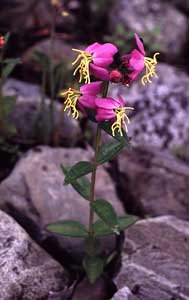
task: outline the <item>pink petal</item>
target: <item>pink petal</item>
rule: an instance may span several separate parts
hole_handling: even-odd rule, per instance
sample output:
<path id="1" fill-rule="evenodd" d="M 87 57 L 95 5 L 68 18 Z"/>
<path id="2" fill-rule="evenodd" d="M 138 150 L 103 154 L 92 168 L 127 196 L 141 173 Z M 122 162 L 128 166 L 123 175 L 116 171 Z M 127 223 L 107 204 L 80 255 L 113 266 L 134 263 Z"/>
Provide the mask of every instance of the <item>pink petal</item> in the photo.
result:
<path id="1" fill-rule="evenodd" d="M 130 79 L 130 83 L 136 80 L 139 75 L 140 75 L 141 71 L 139 70 L 135 71 L 134 71 L 129 74 L 126 75 L 128 75 Z"/>
<path id="2" fill-rule="evenodd" d="M 96 64 L 98 66 L 102 67 L 106 67 L 110 65 L 113 61 L 113 57 L 94 57 L 93 55 L 93 60 L 94 64 Z"/>
<path id="3" fill-rule="evenodd" d="M 118 108 L 120 106 L 119 102 L 115 100 L 112 98 L 96 98 L 95 101 L 96 106 L 100 108 L 111 110 L 112 109 Z"/>
<path id="4" fill-rule="evenodd" d="M 106 43 L 102 45 L 95 49 L 93 56 L 93 59 L 96 65 L 97 63 L 98 65 L 103 67 L 107 66 L 113 62 L 113 56 L 118 50 L 116 46 L 110 43 Z"/>
<path id="5" fill-rule="evenodd" d="M 87 114 L 87 113 L 84 107 L 78 102 L 77 104 L 78 108 L 83 114 L 86 118 Z"/>
<path id="6" fill-rule="evenodd" d="M 92 62 L 90 65 L 90 71 L 92 75 L 98 79 L 106 81 L 110 80 L 109 79 L 109 74 L 108 70 L 104 69 L 106 68 L 99 67 L 95 65 Z"/>
<path id="7" fill-rule="evenodd" d="M 95 117 L 98 122 L 104 121 L 106 120 L 110 120 L 114 118 L 115 116 L 115 112 L 112 110 L 108 110 L 100 108 L 98 110 L 97 108 L 97 113 Z"/>
<path id="8" fill-rule="evenodd" d="M 86 84 L 80 87 L 80 92 L 81 90 L 82 94 L 90 94 L 95 96 L 100 93 L 101 87 L 102 82 L 100 81 L 96 81 L 98 82 L 93 82 L 89 84 Z"/>
<path id="9" fill-rule="evenodd" d="M 92 52 L 100 46 L 102 45 L 97 42 L 96 42 L 92 44 L 87 47 L 84 51 L 88 53 L 94 53 Z"/>
<path id="10" fill-rule="evenodd" d="M 91 96 L 87 95 L 89 96 L 81 96 L 78 100 L 77 102 L 84 107 L 94 109 L 96 108 L 95 100 L 96 98 L 95 96 Z"/>
<path id="11" fill-rule="evenodd" d="M 131 54 L 125 54 L 127 55 L 122 55 L 121 57 L 121 61 L 124 62 L 124 61 L 129 62 L 130 58 L 131 58 Z"/>
<path id="12" fill-rule="evenodd" d="M 144 46 L 138 35 L 136 33 L 134 34 L 136 42 L 136 43 L 139 49 L 144 56 L 145 54 Z"/>
<path id="13" fill-rule="evenodd" d="M 129 69 L 135 71 L 135 70 L 142 71 L 144 67 L 144 56 L 136 49 L 134 49 L 131 53 L 131 57 L 129 61 L 128 68 Z"/>

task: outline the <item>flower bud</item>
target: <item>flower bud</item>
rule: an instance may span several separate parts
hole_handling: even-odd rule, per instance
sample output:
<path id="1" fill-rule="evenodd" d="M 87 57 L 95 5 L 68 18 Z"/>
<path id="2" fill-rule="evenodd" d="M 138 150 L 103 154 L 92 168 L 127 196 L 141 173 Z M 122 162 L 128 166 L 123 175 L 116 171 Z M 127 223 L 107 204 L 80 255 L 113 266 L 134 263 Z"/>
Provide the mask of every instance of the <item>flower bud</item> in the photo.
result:
<path id="1" fill-rule="evenodd" d="M 0 48 L 3 48 L 5 44 L 5 41 L 3 36 L 0 36 Z"/>
<path id="2" fill-rule="evenodd" d="M 122 77 L 122 75 L 119 70 L 115 69 L 116 70 L 112 70 L 109 75 L 110 77 L 110 81 L 114 82 L 115 83 L 119 83 L 121 81 Z"/>

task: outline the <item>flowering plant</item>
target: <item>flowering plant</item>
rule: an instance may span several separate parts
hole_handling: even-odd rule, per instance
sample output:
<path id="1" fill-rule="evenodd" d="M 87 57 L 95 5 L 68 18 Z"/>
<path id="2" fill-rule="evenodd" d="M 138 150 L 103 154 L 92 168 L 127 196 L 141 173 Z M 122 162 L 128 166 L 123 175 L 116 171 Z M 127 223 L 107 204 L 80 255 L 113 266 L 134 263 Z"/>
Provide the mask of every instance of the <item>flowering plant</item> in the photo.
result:
<path id="1" fill-rule="evenodd" d="M 98 166 L 110 160 L 124 148 L 129 146 L 129 138 L 127 137 L 128 127 L 130 120 L 125 112 L 135 109 L 126 105 L 124 100 L 119 94 L 116 100 L 107 96 L 108 92 L 108 86 L 110 82 L 121 83 L 127 86 L 135 81 L 145 68 L 146 73 L 142 78 L 142 84 L 151 83 L 151 76 L 157 76 L 155 72 L 155 67 L 157 63 L 156 57 L 158 53 L 155 54 L 153 58 L 145 57 L 144 45 L 136 33 L 135 35 L 136 42 L 138 49 L 131 50 L 131 53 L 123 55 L 117 62 L 115 56 L 118 51 L 117 47 L 110 43 L 101 44 L 97 43 L 93 43 L 84 50 L 72 49 L 79 54 L 73 63 L 73 65 L 77 64 L 74 75 L 79 74 L 78 82 L 84 81 L 85 84 L 80 86 L 78 89 L 70 88 L 66 91 L 59 92 L 64 99 L 64 110 L 71 114 L 73 118 L 77 119 L 81 111 L 89 119 L 97 124 L 97 128 L 95 142 L 95 153 L 93 163 L 84 161 L 79 162 L 69 168 L 62 165 L 62 169 L 65 175 L 64 183 L 72 185 L 85 199 L 89 201 L 89 220 L 88 229 L 82 224 L 74 220 L 63 220 L 47 226 L 49 231 L 68 236 L 85 238 L 86 254 L 83 260 L 83 266 L 90 281 L 92 283 L 101 275 L 105 266 L 109 259 L 101 256 L 96 248 L 98 237 L 114 234 L 118 234 L 136 221 L 136 217 L 127 215 L 119 217 L 112 205 L 106 199 L 95 199 L 95 189 L 96 173 Z M 114 139 L 101 147 L 100 143 L 102 129 Z M 91 173 L 91 182 L 84 176 Z M 117 66 L 116 70 L 111 68 L 113 61 Z M 91 82 L 91 76 L 99 80 Z M 94 223 L 94 216 L 96 213 L 98 220 Z"/>

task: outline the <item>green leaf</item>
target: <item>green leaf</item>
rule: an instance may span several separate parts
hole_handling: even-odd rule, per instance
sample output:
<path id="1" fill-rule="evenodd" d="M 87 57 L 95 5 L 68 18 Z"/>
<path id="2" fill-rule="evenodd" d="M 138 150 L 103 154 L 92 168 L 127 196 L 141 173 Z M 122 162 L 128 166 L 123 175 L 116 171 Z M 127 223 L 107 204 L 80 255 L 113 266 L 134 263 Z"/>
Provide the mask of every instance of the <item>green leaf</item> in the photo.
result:
<path id="1" fill-rule="evenodd" d="M 49 57 L 42 52 L 36 50 L 36 51 L 33 52 L 34 58 L 46 71 L 49 69 L 50 65 L 50 61 Z"/>
<path id="2" fill-rule="evenodd" d="M 113 207 L 110 203 L 103 199 L 97 199 L 94 203 L 93 205 L 95 213 L 108 225 L 111 227 L 113 227 L 117 225 L 118 224 L 117 215 Z"/>
<path id="3" fill-rule="evenodd" d="M 100 276 L 103 272 L 104 265 L 104 261 L 99 257 L 92 257 L 89 256 L 85 257 L 83 262 L 83 266 L 86 272 L 88 278 L 90 282 L 91 283 L 95 283 L 95 282 Z"/>
<path id="4" fill-rule="evenodd" d="M 99 153 L 98 158 L 98 164 L 102 164 L 110 160 L 123 149 L 124 145 L 124 144 L 119 142 L 119 143 L 114 141 L 110 141 L 102 146 Z"/>
<path id="5" fill-rule="evenodd" d="M 77 237 L 87 237 L 88 235 L 88 233 L 84 225 L 76 221 L 68 220 L 64 220 L 66 221 L 60 221 L 48 225 L 47 228 L 50 232 L 56 233 L 64 236 Z"/>
<path id="6" fill-rule="evenodd" d="M 69 169 L 66 176 L 65 177 L 64 184 L 68 184 L 71 183 L 77 179 L 93 171 L 93 166 L 90 162 L 84 161 L 82 161 L 77 163 Z"/>
<path id="7" fill-rule="evenodd" d="M 87 200 L 89 200 L 90 192 L 90 184 L 89 180 L 85 177 L 83 177 L 85 176 L 81 177 L 77 179 L 72 181 L 71 184 L 76 191 L 84 198 Z M 62 164 L 61 166 L 62 170 L 65 175 L 67 175 L 68 171 L 67 167 L 66 169 Z"/>
<path id="8" fill-rule="evenodd" d="M 111 123 L 107 121 L 100 123 L 100 127 L 111 136 L 118 141 L 118 142 L 123 143 L 124 146 L 130 147 L 130 142 L 128 137 L 124 130 L 123 131 L 123 136 L 121 136 L 116 130 L 115 136 L 112 136 L 111 125 Z"/>
<path id="9" fill-rule="evenodd" d="M 118 220 L 119 230 L 121 231 L 126 229 L 135 223 L 138 219 L 137 217 L 130 215 L 125 215 L 127 216 L 119 217 Z"/>
<path id="10" fill-rule="evenodd" d="M 118 224 L 113 227 L 111 227 L 102 220 L 99 220 L 94 223 L 93 228 L 95 235 L 95 237 L 99 237 L 114 234 L 118 234 L 125 229 L 134 224 L 137 220 L 138 219 L 134 216 L 128 215 L 121 217 L 118 218 Z"/>
<path id="11" fill-rule="evenodd" d="M 9 32 L 4 35 L 4 40 L 7 45 L 7 43 L 8 42 L 10 35 L 10 33 Z"/>
<path id="12" fill-rule="evenodd" d="M 76 191 L 84 198 L 87 200 L 89 200 L 90 194 L 90 184 L 89 180 L 85 177 L 82 177 L 72 182 L 71 183 L 71 184 Z"/>
<path id="13" fill-rule="evenodd" d="M 93 225 L 93 229 L 95 236 L 95 237 L 99 237 L 113 234 L 114 233 L 112 228 L 107 225 L 104 221 L 100 220 L 96 221 Z"/>
<path id="14" fill-rule="evenodd" d="M 16 97 L 14 96 L 4 96 L 2 97 L 3 105 L 3 115 L 6 116 L 13 111 L 13 110 L 15 106 L 16 101 Z"/>
<path id="15" fill-rule="evenodd" d="M 8 77 L 15 67 L 15 66 L 21 62 L 20 59 L 16 58 L 18 59 L 8 59 L 4 60 L 4 62 L 3 63 L 7 64 L 3 67 L 2 74 L 2 78 L 5 79 Z"/>

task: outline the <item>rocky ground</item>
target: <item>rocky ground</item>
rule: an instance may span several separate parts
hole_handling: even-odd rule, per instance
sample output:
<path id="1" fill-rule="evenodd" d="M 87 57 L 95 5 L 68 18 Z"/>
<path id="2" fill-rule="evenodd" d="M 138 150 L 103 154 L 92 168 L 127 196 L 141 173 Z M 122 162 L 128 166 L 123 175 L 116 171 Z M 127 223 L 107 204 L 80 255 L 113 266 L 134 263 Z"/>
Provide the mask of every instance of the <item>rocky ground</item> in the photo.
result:
<path id="1" fill-rule="evenodd" d="M 56 63 L 62 60 L 68 61 L 64 76 L 66 80 L 71 67 L 69 58 L 73 44 L 84 48 L 86 41 L 98 37 L 103 41 L 103 33 L 113 35 L 117 24 L 121 24 L 126 32 L 149 33 L 154 30 L 159 32 L 156 41 L 161 53 L 157 70 L 158 78 L 154 78 L 153 84 L 143 87 L 140 82 L 128 87 L 112 84 L 108 95 L 116 97 L 120 93 L 127 101 L 128 105 L 135 108 L 130 117 L 129 134 L 131 138 L 132 148 L 123 150 L 117 158 L 98 169 L 96 195 L 108 199 L 120 215 L 126 212 L 138 216 L 139 221 L 119 236 L 111 236 L 101 239 L 101 251 L 106 256 L 115 251 L 115 258 L 108 267 L 104 276 L 93 285 L 89 284 L 81 269 L 81 263 L 83 255 L 83 243 L 80 239 L 62 238 L 47 231 L 46 225 L 59 219 L 76 219 L 87 225 L 88 220 L 88 203 L 84 200 L 69 186 L 63 185 L 64 177 L 60 165 L 71 165 L 81 160 L 92 160 L 93 154 L 92 143 L 95 129 L 84 120 L 76 121 L 66 115 L 62 119 L 62 102 L 55 101 L 55 127 L 59 129 L 59 141 L 58 146 L 51 144 L 51 130 L 48 126 L 50 118 L 49 114 L 50 98 L 45 96 L 45 136 L 41 124 L 41 92 L 39 84 L 29 83 L 22 79 L 37 82 L 40 70 L 33 60 L 32 52 L 36 49 L 48 54 L 49 49 L 50 1 L 3 1 L 0 16 L 0 23 L 4 31 L 12 31 L 15 44 L 13 53 L 21 55 L 23 64 L 15 73 L 16 78 L 7 79 L 3 87 L 3 95 L 15 95 L 17 98 L 14 110 L 10 116 L 10 121 L 14 123 L 18 133 L 11 139 L 9 147 L 19 147 L 4 157 L 5 149 L 1 149 L 0 176 L 0 300 L 189 300 L 189 193 L 188 189 L 189 175 L 189 79 L 188 71 L 189 60 L 186 54 L 188 50 L 189 6 L 187 0 L 156 1 L 138 0 L 130 1 L 126 0 L 112 1 L 106 0 L 106 6 L 100 1 L 69 1 L 65 8 L 71 11 L 68 20 L 57 16 L 57 37 L 54 58 Z M 84 12 L 88 19 L 94 20 L 87 27 L 82 18 Z M 103 31 L 98 29 L 103 22 Z M 22 38 L 28 41 L 23 46 Z M 44 36 L 39 38 L 42 28 Z M 108 139 L 103 134 L 103 140 Z M 38 29 L 33 32 L 34 27 Z"/>

